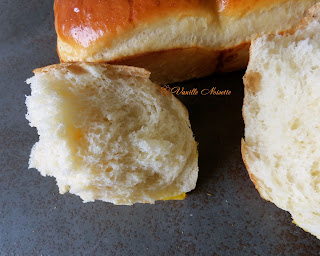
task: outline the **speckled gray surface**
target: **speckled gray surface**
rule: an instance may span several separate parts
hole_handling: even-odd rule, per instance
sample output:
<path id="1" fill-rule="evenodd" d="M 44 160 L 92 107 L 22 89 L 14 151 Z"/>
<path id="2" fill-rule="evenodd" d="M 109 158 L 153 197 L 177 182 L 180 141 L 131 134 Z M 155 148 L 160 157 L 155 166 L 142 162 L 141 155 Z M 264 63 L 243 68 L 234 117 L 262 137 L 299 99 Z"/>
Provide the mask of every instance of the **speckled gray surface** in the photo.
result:
<path id="1" fill-rule="evenodd" d="M 26 110 L 24 103 L 25 95 L 31 93 L 29 88 L 23 81 L 32 75 L 31 71 L 35 68 L 58 62 L 56 51 L 56 41 L 52 8 L 53 0 L 39 1 L 1 0 L 0 9 L 0 75 L 1 79 L 0 104 L 0 153 L 0 255 L 174 255 L 320 255 L 320 241 L 292 224 L 289 214 L 261 199 L 248 177 L 240 156 L 240 140 L 243 134 L 243 122 L 241 116 L 243 88 L 241 79 L 243 72 L 222 76 L 214 76 L 179 84 L 187 88 L 200 87 L 205 88 L 215 86 L 219 89 L 230 89 L 233 95 L 224 97 L 210 96 L 193 97 L 187 96 L 179 97 L 189 108 L 193 130 L 199 143 L 200 159 L 200 170 L 197 188 L 183 201 L 158 202 L 154 205 L 115 206 L 108 203 L 99 202 L 83 204 L 78 197 L 70 194 L 60 195 L 54 179 L 42 177 L 35 169 L 28 169 L 28 158 L 31 147 L 38 139 L 36 130 L 29 127 L 24 117 Z"/>

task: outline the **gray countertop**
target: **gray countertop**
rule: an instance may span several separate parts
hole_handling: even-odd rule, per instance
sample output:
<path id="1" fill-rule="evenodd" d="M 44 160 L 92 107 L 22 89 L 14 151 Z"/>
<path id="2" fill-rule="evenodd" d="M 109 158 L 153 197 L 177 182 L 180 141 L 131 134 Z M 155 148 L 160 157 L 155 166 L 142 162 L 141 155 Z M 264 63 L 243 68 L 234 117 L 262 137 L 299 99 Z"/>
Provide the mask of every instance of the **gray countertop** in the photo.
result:
<path id="1" fill-rule="evenodd" d="M 0 124 L 0 168 L 0 255 L 167 255 L 320 255 L 320 241 L 293 224 L 288 213 L 261 199 L 249 178 L 241 158 L 240 143 L 244 127 L 241 114 L 243 91 L 242 78 L 243 72 L 208 77 L 179 84 L 187 89 L 216 87 L 220 90 L 228 89 L 233 93 L 229 96 L 180 96 L 179 98 L 189 109 L 192 127 L 199 145 L 199 163 L 200 169 L 197 187 L 184 201 L 172 201 L 158 202 L 154 205 L 115 206 L 101 201 L 84 204 L 79 197 L 70 194 L 60 195 L 54 178 L 43 177 L 34 169 L 28 169 L 28 160 L 31 147 L 38 139 L 36 129 L 29 127 L 26 118 L 25 95 L 30 94 L 30 88 L 24 81 L 32 75 L 32 69 L 59 62 L 56 52 L 56 38 L 54 29 L 53 0 L 1 0 L 0 9 L 0 75 L 1 79 Z"/>

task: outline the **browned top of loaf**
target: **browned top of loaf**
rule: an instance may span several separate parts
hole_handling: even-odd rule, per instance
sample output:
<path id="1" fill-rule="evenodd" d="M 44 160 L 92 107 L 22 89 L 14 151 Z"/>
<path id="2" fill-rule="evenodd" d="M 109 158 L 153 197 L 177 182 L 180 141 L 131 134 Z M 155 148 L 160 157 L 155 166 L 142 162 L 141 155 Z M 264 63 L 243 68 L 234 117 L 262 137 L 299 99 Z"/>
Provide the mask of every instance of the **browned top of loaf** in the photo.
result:
<path id="1" fill-rule="evenodd" d="M 288 0 L 92 0 L 88 1 L 76 0 L 55 0 L 54 6 L 55 16 L 55 25 L 58 36 L 61 40 L 71 45 L 77 46 L 88 47 L 93 43 L 99 41 L 108 41 L 117 35 L 128 32 L 138 25 L 145 24 L 149 24 L 165 18 L 173 17 L 178 20 L 186 16 L 205 17 L 217 19 L 219 15 L 223 15 L 237 18 L 249 12 L 261 10 L 286 1 Z"/>

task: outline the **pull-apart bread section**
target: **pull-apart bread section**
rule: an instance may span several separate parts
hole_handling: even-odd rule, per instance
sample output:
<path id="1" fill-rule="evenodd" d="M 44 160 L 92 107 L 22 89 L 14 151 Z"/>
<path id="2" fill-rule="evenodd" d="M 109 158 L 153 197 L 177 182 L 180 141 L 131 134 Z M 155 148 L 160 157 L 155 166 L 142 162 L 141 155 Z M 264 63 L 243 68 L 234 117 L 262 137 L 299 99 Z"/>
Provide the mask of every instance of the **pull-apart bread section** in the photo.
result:
<path id="1" fill-rule="evenodd" d="M 245 94 L 243 109 L 243 115 L 245 123 L 245 140 L 242 144 L 242 155 L 251 179 L 263 198 L 274 203 L 279 207 L 290 212 L 295 223 L 320 239 L 320 21 L 320 3 L 310 10 L 310 16 L 303 21 L 297 29 L 285 34 L 265 36 L 258 38 L 252 42 L 250 53 L 250 61 L 244 78 Z"/>
<path id="2" fill-rule="evenodd" d="M 55 0 L 55 25 L 58 38 L 58 52 L 62 62 L 86 61 L 95 62 L 106 62 L 116 64 L 123 64 L 145 68 L 151 71 L 151 80 L 160 84 L 164 84 L 208 75 L 216 71 L 230 71 L 245 68 L 248 62 L 248 50 L 251 39 L 265 33 L 273 33 L 290 29 L 304 17 L 308 9 L 318 1 L 314 0 L 170 0 L 151 1 L 147 0 L 92 0 L 88 1 L 72 0 Z"/>
<path id="3" fill-rule="evenodd" d="M 195 188 L 198 174 L 198 160 L 197 145 L 193 136 L 186 108 L 171 94 L 163 95 L 160 88 L 149 80 L 149 72 L 140 68 L 103 64 L 75 63 L 69 64 L 65 63 L 34 70 L 35 75 L 26 81 L 31 85 L 31 95 L 25 100 L 28 110 L 27 117 L 31 126 L 36 127 L 40 138 L 32 150 L 29 164 L 30 168 L 37 168 L 41 174 L 55 177 L 61 193 L 69 192 L 80 196 L 85 202 L 100 200 L 116 204 L 153 203 L 157 200 L 184 199 L 187 192 Z"/>

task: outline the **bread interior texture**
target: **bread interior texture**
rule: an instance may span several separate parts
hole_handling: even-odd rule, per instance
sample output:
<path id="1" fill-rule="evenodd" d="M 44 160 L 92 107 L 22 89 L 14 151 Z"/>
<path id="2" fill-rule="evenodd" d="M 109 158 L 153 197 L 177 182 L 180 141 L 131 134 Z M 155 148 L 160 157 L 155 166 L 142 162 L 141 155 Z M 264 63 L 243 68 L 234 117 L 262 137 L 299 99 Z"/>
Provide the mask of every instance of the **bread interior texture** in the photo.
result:
<path id="1" fill-rule="evenodd" d="M 27 118 L 32 126 L 37 128 L 40 138 L 33 148 L 30 159 L 30 167 L 38 169 L 42 174 L 56 177 L 60 193 L 69 192 L 80 196 L 84 202 L 99 200 L 120 204 L 132 204 L 138 202 L 153 203 L 157 200 L 168 199 L 183 199 L 186 192 L 192 190 L 196 184 L 198 170 L 197 157 L 197 146 L 191 130 L 187 110 L 173 95 L 161 95 L 159 87 L 148 79 L 149 73 L 142 69 L 119 66 L 92 64 L 62 64 L 52 66 L 35 72 L 35 76 L 27 80 L 32 90 L 31 96 L 27 97 L 26 104 L 28 108 Z"/>
<path id="2" fill-rule="evenodd" d="M 245 87 L 245 96 L 243 110 L 243 114 L 245 121 L 245 141 L 242 146 L 243 157 L 248 169 L 251 178 L 262 196 L 266 199 L 274 203 L 279 207 L 290 212 L 295 222 L 304 229 L 320 238 L 320 102 L 320 27 L 319 20 L 311 18 L 301 25 L 297 31 L 292 34 L 269 36 L 264 36 L 255 40 L 251 45 L 250 62 L 244 79 Z M 319 18 L 319 5 L 318 4 L 317 14 Z"/>

